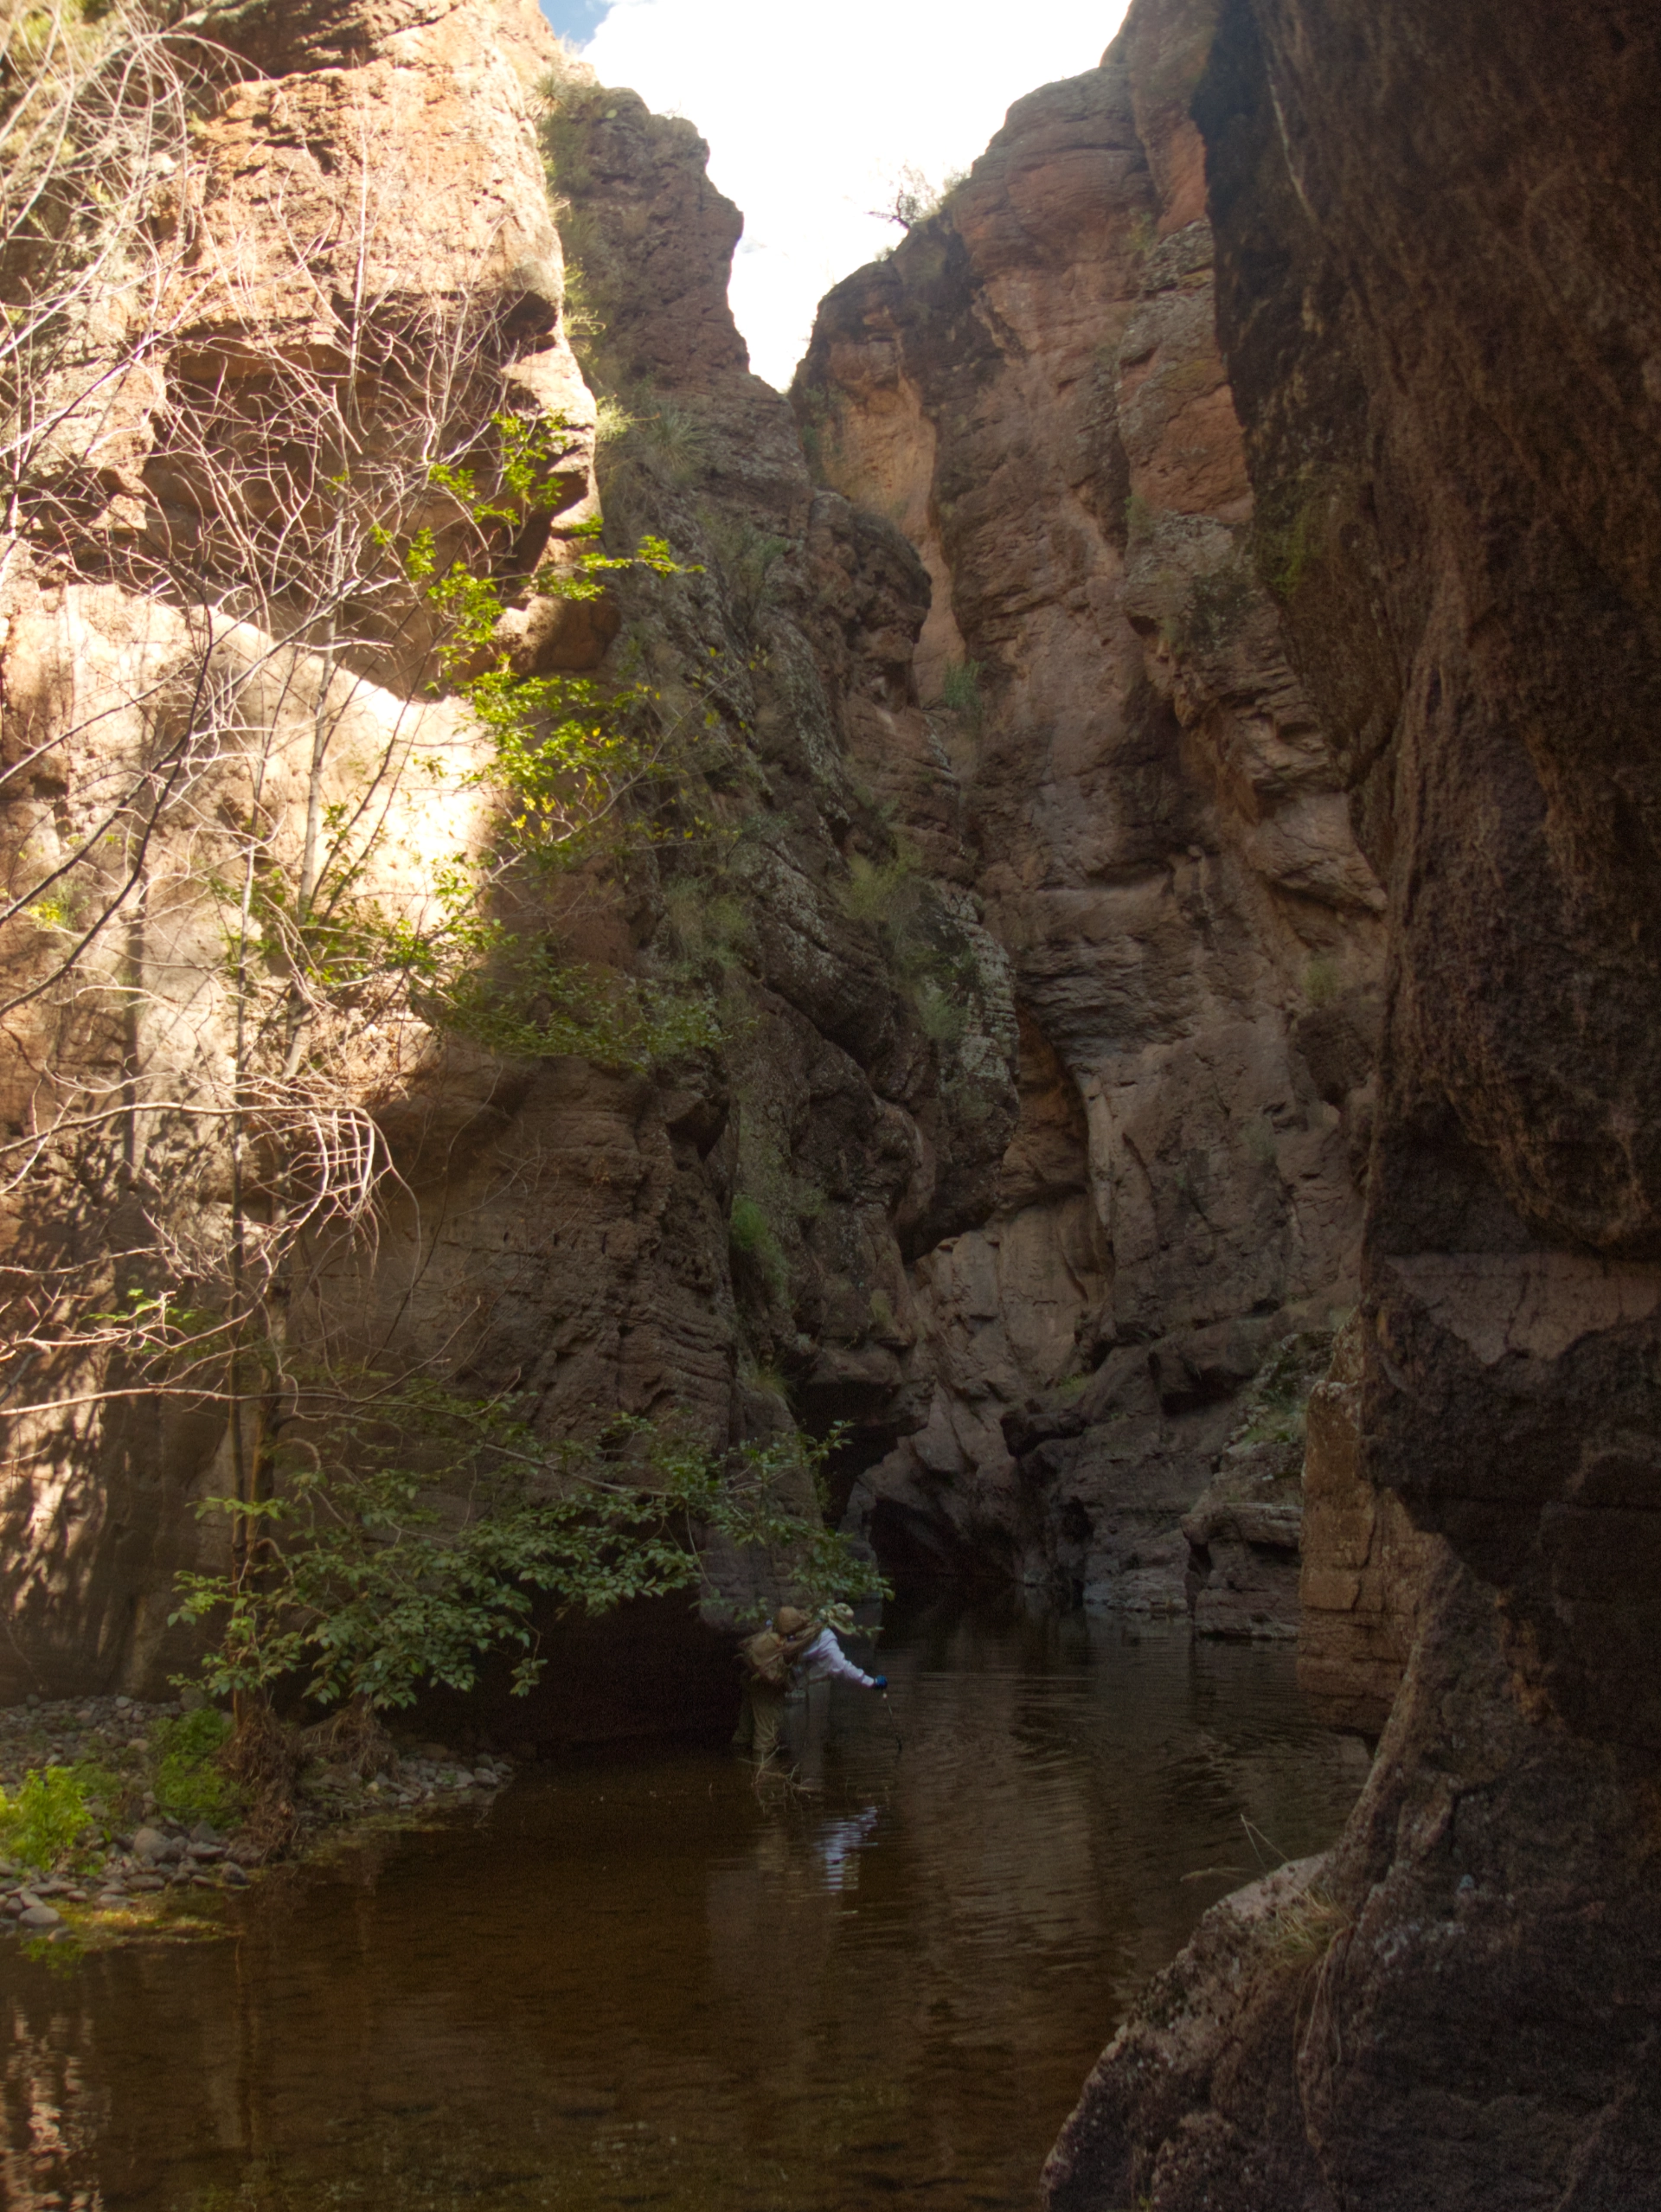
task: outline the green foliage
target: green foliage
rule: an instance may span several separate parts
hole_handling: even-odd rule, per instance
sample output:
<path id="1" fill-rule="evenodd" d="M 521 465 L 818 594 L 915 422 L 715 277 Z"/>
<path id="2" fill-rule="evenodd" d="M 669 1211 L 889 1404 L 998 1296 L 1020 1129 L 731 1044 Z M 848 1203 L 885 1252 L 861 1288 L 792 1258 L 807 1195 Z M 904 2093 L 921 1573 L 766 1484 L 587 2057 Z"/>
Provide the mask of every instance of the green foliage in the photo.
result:
<path id="1" fill-rule="evenodd" d="M 272 1495 L 260 1501 L 211 1498 L 199 1510 L 230 1516 L 239 1538 L 237 1562 L 224 1574 L 182 1574 L 176 1620 L 215 1623 L 216 1640 L 201 1674 L 210 1695 L 264 1694 L 289 1677 L 322 1703 L 359 1697 L 377 1709 L 407 1705 L 423 1684 L 471 1689 L 487 1652 L 517 1651 L 512 1687 L 523 1693 L 540 1675 L 532 1612 L 537 1593 L 597 1614 L 625 1600 L 698 1587 L 709 1533 L 786 1553 L 831 1594 L 869 1592 L 873 1579 L 802 1499 L 829 1448 L 797 1437 L 720 1456 L 639 1420 L 622 1420 L 595 1441 L 542 1439 L 510 1401 L 467 1400 L 419 1375 L 397 1384 L 365 1374 L 355 1401 L 319 1408 L 275 1456 Z"/>
<path id="2" fill-rule="evenodd" d="M 760 617 L 776 595 L 774 570 L 789 547 L 786 539 L 760 532 L 749 522 L 713 516 L 706 521 L 706 532 L 716 553 L 726 587 L 726 601 L 740 629 L 747 634 L 753 631 Z"/>
<path id="3" fill-rule="evenodd" d="M 949 1050 L 970 1031 L 981 978 L 970 946 L 908 853 L 901 847 L 888 862 L 875 862 L 857 853 L 850 857 L 848 880 L 841 889 L 842 904 L 851 918 L 877 930 L 883 938 L 901 990 L 923 1034 L 939 1047 Z M 983 1118 L 972 1108 L 964 1120 Z"/>
<path id="4" fill-rule="evenodd" d="M 1332 1336 L 1329 1330 L 1307 1330 L 1291 1336 L 1279 1343 L 1247 1393 L 1244 1420 L 1231 1439 L 1233 1444 L 1302 1444 L 1309 1393 L 1325 1373 L 1331 1356 Z"/>
<path id="5" fill-rule="evenodd" d="M 715 890 L 699 877 L 687 876 L 672 881 L 664 892 L 665 916 L 683 955 L 696 963 L 711 962 L 726 972 L 739 966 L 751 932 L 751 916 L 741 899 Z"/>
<path id="6" fill-rule="evenodd" d="M 789 1269 L 786 1257 L 772 1221 L 764 1206 L 754 1197 L 742 1194 L 734 1199 L 728 1226 L 729 1241 L 734 1251 L 754 1260 L 773 1298 L 782 1302 L 788 1291 Z"/>
<path id="7" fill-rule="evenodd" d="M 1292 510 L 1283 520 L 1273 521 L 1260 513 L 1255 525 L 1255 548 L 1259 571 L 1270 589 L 1283 601 L 1290 599 L 1306 579 L 1316 561 L 1318 529 L 1314 504 L 1307 500 Z"/>
<path id="8" fill-rule="evenodd" d="M 636 433 L 638 444 L 657 473 L 674 487 L 689 485 L 709 470 L 713 452 L 709 426 L 690 407 L 664 399 L 640 418 Z"/>
<path id="9" fill-rule="evenodd" d="M 841 891 L 842 903 L 851 919 L 869 924 L 891 924 L 907 912 L 916 899 L 918 889 L 915 865 L 908 854 L 899 850 L 889 862 L 877 863 L 857 853 L 850 857 L 848 880 Z"/>
<path id="10" fill-rule="evenodd" d="M 233 1818 L 240 1807 L 240 1796 L 218 1762 L 233 1731 L 229 1717 L 208 1705 L 176 1719 L 159 1723 L 152 1738 L 158 1754 L 153 1784 L 159 1809 L 170 1818 L 184 1822 L 207 1821 L 221 1825 Z"/>
<path id="11" fill-rule="evenodd" d="M 1273 1925 L 1272 1956 L 1283 1962 L 1307 1967 L 1323 1959 L 1339 1935 L 1348 1933 L 1353 1925 L 1350 1916 L 1336 1899 L 1322 1889 L 1312 1887 L 1279 1908 Z"/>
<path id="12" fill-rule="evenodd" d="M 941 704 L 959 715 L 972 733 L 978 734 L 984 722 L 985 706 L 981 683 L 982 664 L 970 661 L 948 662 L 942 676 Z"/>
<path id="13" fill-rule="evenodd" d="M 8 1799 L 0 1791 L 0 1848 L 22 1864 L 44 1871 L 72 1850 L 94 1824 L 83 1784 L 68 1766 L 54 1766 L 28 1772 L 15 1798 Z"/>
<path id="14" fill-rule="evenodd" d="M 932 976 L 924 976 L 912 992 L 912 1001 L 924 1034 L 936 1043 L 947 1045 L 958 1042 L 968 1030 L 969 1010 L 961 997 L 947 990 Z"/>
<path id="15" fill-rule="evenodd" d="M 638 419 L 613 395 L 603 395 L 597 399 L 595 435 L 597 447 L 603 448 L 624 438 L 638 426 Z"/>
<path id="16" fill-rule="evenodd" d="M 789 1379 L 779 1368 L 773 1363 L 741 1362 L 741 1378 L 752 1389 L 774 1398 L 788 1408 L 790 1396 Z"/>
<path id="17" fill-rule="evenodd" d="M 305 916 L 292 913 L 280 877 L 263 878 L 255 897 L 266 963 L 301 956 L 309 982 L 338 993 L 376 978 L 401 977 L 420 1016 L 510 1057 L 574 1056 L 635 1070 L 715 1040 L 718 1026 L 709 1001 L 563 959 L 525 915 L 555 876 L 593 862 L 614 863 L 656 843 L 694 834 L 696 824 L 668 821 L 683 787 L 678 755 L 664 737 L 659 695 L 640 680 L 606 686 L 585 676 L 519 675 L 496 639 L 504 609 L 498 578 L 458 559 L 439 574 L 433 530 L 423 528 L 402 547 L 402 567 L 446 625 L 439 664 L 491 740 L 487 761 L 465 780 L 495 798 L 492 836 L 480 852 L 455 856 L 435 878 L 433 914 L 418 927 L 350 895 L 364 857 L 338 848 Z M 519 526 L 527 512 L 553 509 L 562 495 L 558 468 L 568 452 L 568 425 L 499 413 L 492 419 L 499 443 L 496 488 L 481 492 L 478 471 L 449 464 L 433 467 L 430 477 L 481 530 Z M 662 578 L 687 573 L 663 539 L 645 535 L 631 555 L 610 556 L 591 544 L 570 567 L 542 568 L 529 581 L 536 594 L 580 602 L 600 597 L 610 575 L 638 569 Z"/>

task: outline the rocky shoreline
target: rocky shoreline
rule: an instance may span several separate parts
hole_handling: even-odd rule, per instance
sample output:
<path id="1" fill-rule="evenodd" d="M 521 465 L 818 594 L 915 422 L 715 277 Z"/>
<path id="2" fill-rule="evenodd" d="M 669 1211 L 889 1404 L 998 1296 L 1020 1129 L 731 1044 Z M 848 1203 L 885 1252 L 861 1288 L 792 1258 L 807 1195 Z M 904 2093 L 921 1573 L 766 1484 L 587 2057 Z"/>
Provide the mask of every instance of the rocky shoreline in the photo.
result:
<path id="1" fill-rule="evenodd" d="M 186 1769 L 183 1788 L 205 1774 L 228 1801 L 221 1818 L 191 1818 L 168 1793 L 183 1784 L 162 1771 L 192 1704 L 186 1700 L 151 1703 L 125 1696 L 26 1702 L 0 1710 L 0 1790 L 12 1814 L 28 1778 L 57 1773 L 75 1782 L 89 1822 L 43 1865 L 14 1843 L 0 1844 L 0 1928 L 32 1941 L 87 1946 L 145 1934 L 209 1934 L 221 1925 L 199 1912 L 208 1898 L 246 1893 L 270 1856 L 245 1824 L 211 1758 L 196 1758 Z M 373 1771 L 360 1772 L 364 1759 L 330 1758 L 325 1732 L 301 1738 L 305 1756 L 295 1794 L 295 1826 L 285 1861 L 304 1859 L 354 1827 L 406 1824 L 428 1812 L 486 1803 L 512 1779 L 512 1762 L 498 1754 L 462 1761 L 437 1742 L 399 1746 L 389 1738 L 375 1738 L 368 1754 Z"/>

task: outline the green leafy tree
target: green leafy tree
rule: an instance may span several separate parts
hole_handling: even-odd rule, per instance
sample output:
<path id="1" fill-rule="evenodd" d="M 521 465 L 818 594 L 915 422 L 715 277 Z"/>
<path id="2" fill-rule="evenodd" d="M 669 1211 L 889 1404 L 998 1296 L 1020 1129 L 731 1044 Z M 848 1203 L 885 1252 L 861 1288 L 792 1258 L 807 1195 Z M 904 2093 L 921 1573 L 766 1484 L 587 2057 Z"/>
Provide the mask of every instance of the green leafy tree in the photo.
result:
<path id="1" fill-rule="evenodd" d="M 468 1400 L 420 1375 L 394 1385 L 365 1375 L 357 1403 L 322 1412 L 283 1446 L 272 1496 L 207 1499 L 199 1510 L 228 1515 L 247 1532 L 228 1573 L 181 1574 L 178 1619 L 211 1625 L 215 1640 L 199 1679 L 213 1696 L 265 1699 L 285 1681 L 324 1705 L 356 1700 L 375 1709 L 407 1705 L 423 1685 L 471 1689 L 486 1654 L 514 1651 L 513 1688 L 523 1694 L 539 1678 L 535 1599 L 596 1616 L 630 1599 L 705 1588 L 708 1548 L 717 1537 L 765 1559 L 770 1574 L 818 1603 L 879 1595 L 885 1586 L 823 1517 L 822 1466 L 835 1444 L 796 1437 L 717 1455 L 641 1420 L 623 1419 L 593 1443 L 542 1439 L 510 1402 Z"/>

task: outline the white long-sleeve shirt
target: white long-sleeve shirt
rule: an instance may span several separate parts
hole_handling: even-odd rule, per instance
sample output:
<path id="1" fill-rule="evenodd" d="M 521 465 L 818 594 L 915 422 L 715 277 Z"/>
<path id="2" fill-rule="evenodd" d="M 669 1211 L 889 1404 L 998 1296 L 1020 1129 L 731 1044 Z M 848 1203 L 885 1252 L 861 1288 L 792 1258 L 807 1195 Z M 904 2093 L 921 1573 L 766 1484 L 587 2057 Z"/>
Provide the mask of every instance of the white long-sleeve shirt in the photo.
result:
<path id="1" fill-rule="evenodd" d="M 810 1682 L 840 1677 L 866 1688 L 875 1688 L 874 1680 L 847 1658 L 832 1631 L 824 1627 L 800 1655 L 799 1663 Z"/>

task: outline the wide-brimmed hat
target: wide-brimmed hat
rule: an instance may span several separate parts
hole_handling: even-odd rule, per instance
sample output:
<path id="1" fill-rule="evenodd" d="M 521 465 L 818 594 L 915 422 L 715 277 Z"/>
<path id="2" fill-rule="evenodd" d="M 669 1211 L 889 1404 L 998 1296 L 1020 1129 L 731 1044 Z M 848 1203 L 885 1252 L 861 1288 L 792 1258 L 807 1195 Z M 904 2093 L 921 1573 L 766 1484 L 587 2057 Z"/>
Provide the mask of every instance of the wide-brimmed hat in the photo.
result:
<path id="1" fill-rule="evenodd" d="M 835 1601 L 820 1607 L 818 1618 L 824 1624 L 840 1634 L 852 1634 L 856 1625 L 852 1608 L 843 1601 Z"/>

